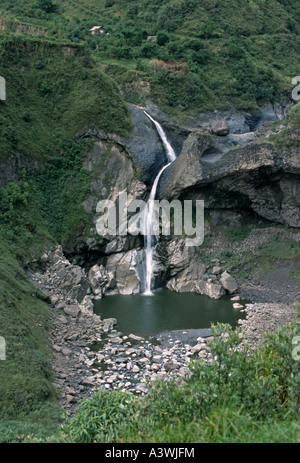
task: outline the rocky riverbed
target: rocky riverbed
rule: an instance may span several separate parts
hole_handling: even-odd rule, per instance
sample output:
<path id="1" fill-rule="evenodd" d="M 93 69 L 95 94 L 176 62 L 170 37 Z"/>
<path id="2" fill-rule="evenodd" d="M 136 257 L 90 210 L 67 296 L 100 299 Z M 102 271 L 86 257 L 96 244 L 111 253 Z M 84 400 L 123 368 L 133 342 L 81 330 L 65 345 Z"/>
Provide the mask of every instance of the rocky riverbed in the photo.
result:
<path id="1" fill-rule="evenodd" d="M 71 264 L 64 256 L 59 246 L 52 254 L 45 255 L 42 259 L 44 267 L 40 272 L 31 273 L 29 277 L 48 297 L 54 325 L 50 339 L 53 352 L 52 363 L 56 386 L 60 393 L 60 404 L 67 414 L 71 415 L 80 399 L 92 395 L 100 388 L 111 390 L 116 389 L 127 390 L 135 394 L 146 394 L 151 383 L 157 379 L 174 380 L 180 384 L 184 377 L 190 374 L 188 366 L 191 359 L 201 359 L 211 363 L 212 357 L 207 342 L 211 337 L 211 330 L 180 330 L 161 333 L 151 338 L 143 338 L 134 334 L 125 335 L 114 328 L 118 320 L 111 318 L 103 320 L 93 313 L 93 301 L 87 293 L 87 279 L 84 271 L 81 267 Z M 245 309 L 239 305 L 239 296 L 235 296 L 233 303 L 237 304 L 237 310 L 246 310 L 246 319 L 240 321 L 247 339 L 254 348 L 263 338 L 265 331 L 273 331 L 278 327 L 296 319 L 296 308 L 288 303 L 277 303 L 263 302 L 246 305 Z"/>

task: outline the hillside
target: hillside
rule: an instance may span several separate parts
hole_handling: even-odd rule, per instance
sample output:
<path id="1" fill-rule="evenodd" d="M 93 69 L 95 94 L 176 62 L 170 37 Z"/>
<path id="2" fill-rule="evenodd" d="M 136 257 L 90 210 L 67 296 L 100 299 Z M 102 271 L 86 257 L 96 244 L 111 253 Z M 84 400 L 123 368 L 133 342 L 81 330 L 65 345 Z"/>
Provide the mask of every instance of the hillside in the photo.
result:
<path id="1" fill-rule="evenodd" d="M 287 97 L 290 90 L 292 77 L 299 74 L 299 64 L 295 58 L 300 52 L 299 29 L 299 5 L 291 1 L 231 0 L 224 3 L 213 0 L 199 2 L 195 0 L 159 1 L 131 1 L 95 0 L 88 3 L 81 1 L 52 1 L 52 8 L 47 7 L 47 2 L 27 1 L 25 8 L 14 1 L 3 1 L 3 21 L 7 30 L 16 31 L 18 23 L 38 28 L 33 33 L 46 34 L 50 37 L 66 38 L 74 43 L 85 42 L 91 50 L 100 67 L 117 81 L 127 101 L 143 104 L 148 97 L 166 111 L 179 117 L 184 114 L 195 115 L 200 111 L 228 108 L 233 105 L 238 108 L 248 109 L 267 102 L 280 100 L 283 94 Z M 92 36 L 89 30 L 94 26 L 101 26 L 103 32 Z M 43 8 L 35 8 L 38 3 Z"/>

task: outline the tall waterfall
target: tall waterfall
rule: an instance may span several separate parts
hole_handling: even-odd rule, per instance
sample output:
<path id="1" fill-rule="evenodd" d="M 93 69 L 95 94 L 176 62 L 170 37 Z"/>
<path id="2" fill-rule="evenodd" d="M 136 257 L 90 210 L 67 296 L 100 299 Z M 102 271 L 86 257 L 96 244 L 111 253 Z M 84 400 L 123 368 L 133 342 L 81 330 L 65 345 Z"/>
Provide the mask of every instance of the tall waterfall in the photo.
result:
<path id="1" fill-rule="evenodd" d="M 157 131 L 160 137 L 165 150 L 168 162 L 158 173 L 153 183 L 146 209 L 146 217 L 145 224 L 146 228 L 145 233 L 145 244 L 146 264 L 146 268 L 145 295 L 152 295 L 151 287 L 154 263 L 153 262 L 153 255 L 154 247 L 156 243 L 156 237 L 152 236 L 153 213 L 154 209 L 154 202 L 156 194 L 158 184 L 161 176 L 164 171 L 176 158 L 175 152 L 167 139 L 166 135 L 160 124 L 155 120 L 145 111 L 144 112 L 146 115 L 155 125 Z"/>

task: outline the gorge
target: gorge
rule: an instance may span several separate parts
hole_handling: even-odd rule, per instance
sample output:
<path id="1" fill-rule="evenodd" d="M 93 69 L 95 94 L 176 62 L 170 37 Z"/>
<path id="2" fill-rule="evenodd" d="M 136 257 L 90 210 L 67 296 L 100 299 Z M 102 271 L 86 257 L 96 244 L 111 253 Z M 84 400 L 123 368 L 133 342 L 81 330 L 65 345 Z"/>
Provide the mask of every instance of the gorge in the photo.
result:
<path id="1" fill-rule="evenodd" d="M 2 1 L 0 10 L 0 151 L 0 340 L 5 342 L 5 355 L 0 355 L 0 442 L 46 441 L 91 442 L 182 442 L 299 440 L 299 365 L 291 352 L 300 334 L 296 314 L 300 299 L 300 104 L 297 99 L 300 47 L 299 5 L 291 0 L 248 1 L 147 0 L 96 0 L 92 2 L 54 0 Z M 166 233 L 158 231 L 154 201 L 176 205 L 204 203 L 204 234 L 200 245 L 188 245 L 193 234 L 175 224 L 175 209 L 168 211 Z M 129 207 L 136 203 L 146 210 L 143 232 L 130 233 L 137 208 Z M 115 213 L 112 228 L 100 233 L 106 222 L 105 205 Z M 199 222 L 193 209 L 190 231 Z M 222 321 L 226 326 L 211 326 Z"/>

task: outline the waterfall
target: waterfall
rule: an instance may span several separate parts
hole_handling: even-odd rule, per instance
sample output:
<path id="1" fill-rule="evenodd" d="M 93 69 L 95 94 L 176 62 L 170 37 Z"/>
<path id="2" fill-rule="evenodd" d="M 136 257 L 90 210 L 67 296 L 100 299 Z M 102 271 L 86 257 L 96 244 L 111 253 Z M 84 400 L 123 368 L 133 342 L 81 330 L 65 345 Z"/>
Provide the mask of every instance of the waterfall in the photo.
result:
<path id="1" fill-rule="evenodd" d="M 165 150 L 168 162 L 158 173 L 156 177 L 152 186 L 149 198 L 147 205 L 146 211 L 145 228 L 146 226 L 145 235 L 145 244 L 146 264 L 145 295 L 151 295 L 151 285 L 154 265 L 153 260 L 153 255 L 154 247 L 156 240 L 152 235 L 153 214 L 154 206 L 154 202 L 156 194 L 158 184 L 161 176 L 164 171 L 172 162 L 176 160 L 176 156 L 174 151 L 172 147 L 167 139 L 166 135 L 160 124 L 155 120 L 145 111 L 144 112 L 147 117 L 153 122 L 160 137 Z"/>

